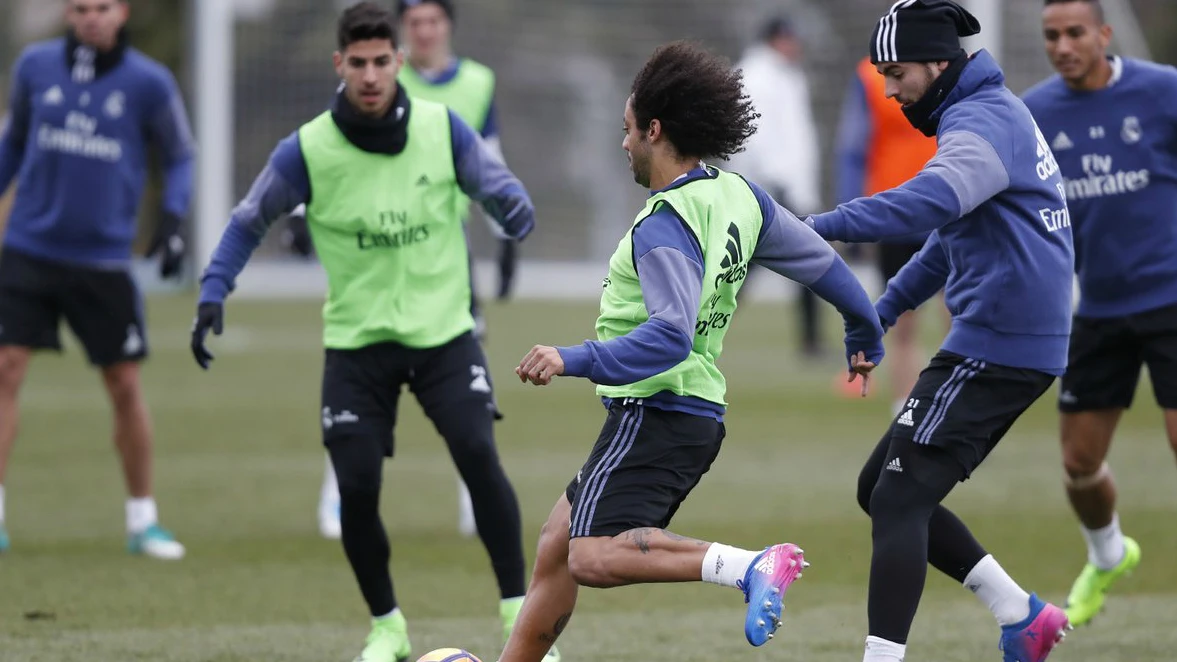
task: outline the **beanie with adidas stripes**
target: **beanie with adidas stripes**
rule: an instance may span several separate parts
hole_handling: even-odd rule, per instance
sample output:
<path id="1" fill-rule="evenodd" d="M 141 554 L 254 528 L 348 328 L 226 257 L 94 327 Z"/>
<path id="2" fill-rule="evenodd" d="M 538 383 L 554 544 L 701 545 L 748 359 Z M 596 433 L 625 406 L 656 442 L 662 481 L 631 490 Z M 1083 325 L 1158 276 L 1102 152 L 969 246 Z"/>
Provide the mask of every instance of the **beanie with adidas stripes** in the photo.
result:
<path id="1" fill-rule="evenodd" d="M 871 36 L 870 55 L 872 64 L 891 62 L 932 62 L 953 60 L 962 53 L 960 38 L 980 33 L 980 24 L 972 14 L 952 0 L 900 0 L 893 4 L 889 12 L 878 21 Z"/>

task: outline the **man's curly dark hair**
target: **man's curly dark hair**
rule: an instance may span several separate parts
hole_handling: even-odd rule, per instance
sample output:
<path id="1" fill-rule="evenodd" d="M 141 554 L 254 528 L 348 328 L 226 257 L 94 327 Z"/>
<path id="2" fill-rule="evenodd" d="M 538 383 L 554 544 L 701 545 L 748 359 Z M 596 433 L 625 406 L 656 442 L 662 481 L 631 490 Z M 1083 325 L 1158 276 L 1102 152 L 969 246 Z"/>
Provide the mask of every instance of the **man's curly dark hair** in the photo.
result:
<path id="1" fill-rule="evenodd" d="M 680 156 L 685 158 L 724 159 L 743 150 L 745 141 L 756 132 L 755 120 L 760 117 L 743 87 L 742 73 L 732 67 L 730 60 L 707 50 L 699 44 L 687 41 L 677 41 L 659 47 L 637 75 L 632 86 L 632 108 L 639 129 L 646 130 L 653 119 L 658 119 L 666 136 Z"/>

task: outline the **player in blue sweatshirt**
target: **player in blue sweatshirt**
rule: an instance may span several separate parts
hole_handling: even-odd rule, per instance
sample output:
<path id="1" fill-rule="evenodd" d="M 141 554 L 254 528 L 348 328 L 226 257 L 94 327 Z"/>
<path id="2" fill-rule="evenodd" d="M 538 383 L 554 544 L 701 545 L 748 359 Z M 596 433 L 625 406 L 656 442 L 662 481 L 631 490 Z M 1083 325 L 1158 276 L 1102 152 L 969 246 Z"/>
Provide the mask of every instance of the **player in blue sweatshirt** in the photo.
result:
<path id="1" fill-rule="evenodd" d="M 1064 372 L 1071 314 L 1073 250 L 1062 179 L 1050 150 L 1024 104 L 1005 87 L 1002 71 L 985 50 L 968 57 L 958 39 L 981 30 L 974 16 L 950 0 L 900 0 L 878 23 L 871 40 L 871 59 L 886 78 L 886 94 L 900 102 L 912 126 L 937 138 L 937 154 L 917 176 L 897 188 L 841 205 L 836 210 L 809 218 L 813 227 L 825 239 L 867 243 L 928 230 L 934 231 L 922 249 L 891 281 L 875 307 L 886 327 L 944 287 L 952 321 L 951 330 L 859 476 L 858 499 L 872 519 L 873 549 L 868 605 L 869 631 L 864 659 L 868 662 L 900 662 L 930 564 L 969 588 L 992 612 L 1000 625 L 1005 662 L 1041 662 L 1068 627 L 1064 611 L 1027 594 L 984 549 L 959 519 L 940 504 L 957 483 L 968 478 L 1020 416 Z"/>
<path id="2" fill-rule="evenodd" d="M 161 275 L 178 276 L 185 250 L 179 227 L 188 210 L 192 184 L 194 145 L 175 79 L 164 67 L 128 45 L 123 30 L 130 6 L 119 0 L 68 0 L 66 5 L 70 31 L 66 37 L 33 44 L 20 55 L 13 72 L 9 122 L 0 139 L 0 193 L 16 180 L 16 193 L 0 256 L 0 485 L 15 440 L 18 414 L 17 395 L 34 350 L 61 348 L 58 325 L 63 318 L 83 345 L 91 363 L 100 369 L 114 409 L 114 442 L 120 452 L 129 495 L 126 507 L 129 551 L 158 558 L 179 559 L 185 549 L 160 525 L 152 492 L 152 435 L 150 418 L 141 392 L 139 363 L 148 355 L 142 298 L 129 270 L 138 208 L 147 175 L 148 147 L 155 147 L 163 159 L 165 189 L 157 227 L 148 255 L 161 253 Z M 3 523 L 3 490 L 0 486 L 0 551 L 9 546 Z"/>
<path id="3" fill-rule="evenodd" d="M 1117 421 L 1132 402 L 1143 363 L 1147 363 L 1156 401 L 1163 408 L 1170 444 L 1177 451 L 1177 228 L 1174 217 L 1177 212 L 1177 68 L 1107 55 L 1112 32 L 1099 2 L 1092 0 L 1046 1 L 1043 14 L 1045 49 L 1058 74 L 1027 91 L 1024 99 L 1052 146 L 1064 179 L 1075 239 L 1076 262 L 1081 298 L 1073 323 L 1068 366 L 1060 387 L 1061 436 L 1067 493 L 1088 547 L 1088 562 L 1074 583 L 1067 601 L 1067 615 L 1075 625 L 1087 623 L 1101 610 L 1109 586 L 1139 565 L 1140 545 L 1123 535 L 1115 509 L 1116 488 L 1106 460 Z"/>

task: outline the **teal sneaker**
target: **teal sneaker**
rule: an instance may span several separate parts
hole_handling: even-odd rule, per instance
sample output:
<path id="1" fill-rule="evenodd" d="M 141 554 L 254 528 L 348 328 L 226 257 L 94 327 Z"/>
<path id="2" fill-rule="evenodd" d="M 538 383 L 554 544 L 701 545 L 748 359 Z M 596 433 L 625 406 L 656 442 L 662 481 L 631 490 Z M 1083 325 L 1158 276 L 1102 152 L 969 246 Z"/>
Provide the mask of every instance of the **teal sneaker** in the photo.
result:
<path id="1" fill-rule="evenodd" d="M 500 604 L 500 614 L 503 628 L 502 633 L 504 647 L 509 639 L 523 604 L 523 597 L 506 599 L 502 600 Z M 561 658 L 560 654 L 554 644 L 548 651 L 544 658 L 544 662 L 560 662 Z"/>
<path id="2" fill-rule="evenodd" d="M 10 539 L 2 521 L 0 521 L 0 553 L 3 553 L 9 550 L 10 546 Z"/>
<path id="3" fill-rule="evenodd" d="M 185 549 L 183 545 L 176 541 L 172 533 L 156 524 L 154 524 L 138 534 L 129 534 L 127 547 L 131 554 L 142 555 L 163 560 L 181 560 L 185 554 Z"/>
<path id="4" fill-rule="evenodd" d="M 407 633 L 407 624 L 403 614 L 398 611 L 390 616 L 378 619 L 372 618 L 372 630 L 366 640 L 366 646 L 354 662 L 407 662 L 411 655 L 411 646 Z"/>

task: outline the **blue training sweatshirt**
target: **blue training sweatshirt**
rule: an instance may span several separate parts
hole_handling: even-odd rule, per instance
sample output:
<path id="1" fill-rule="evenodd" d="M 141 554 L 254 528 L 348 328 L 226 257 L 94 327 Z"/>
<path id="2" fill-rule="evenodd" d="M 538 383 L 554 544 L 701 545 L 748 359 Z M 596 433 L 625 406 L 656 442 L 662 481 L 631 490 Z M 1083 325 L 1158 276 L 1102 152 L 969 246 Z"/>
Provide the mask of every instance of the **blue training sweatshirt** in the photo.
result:
<path id="1" fill-rule="evenodd" d="M 1177 304 L 1177 68 L 1130 59 L 1112 58 L 1113 76 L 1108 86 L 1096 91 L 1072 91 L 1057 74 L 1024 93 L 1025 101 L 1051 145 L 1063 176 L 1075 239 L 1076 264 L 1081 296 L 1077 314 L 1083 317 L 1120 317 Z"/>
<path id="2" fill-rule="evenodd" d="M 634 383 L 669 370 L 686 359 L 692 349 L 703 288 L 704 258 L 698 242 L 669 205 L 663 205 L 643 221 L 633 233 L 634 257 L 648 319 L 626 335 L 603 342 L 591 340 L 576 346 L 557 348 L 565 364 L 565 376 L 584 377 L 597 384 L 618 385 Z M 845 319 L 847 356 L 862 351 L 876 364 L 883 359 L 882 330 L 871 302 L 850 269 L 832 247 L 771 198 L 760 186 L 749 182 L 764 218 L 751 261 L 810 288 L 815 294 L 834 305 Z M 665 392 L 643 399 L 647 406 L 723 420 L 724 407 L 707 400 Z M 674 186 L 711 175 L 700 167 L 675 180 Z"/>
<path id="3" fill-rule="evenodd" d="M 187 216 L 192 190 L 195 149 L 188 120 L 174 79 L 166 68 L 133 48 L 126 48 L 119 63 L 89 80 L 73 80 L 65 37 L 32 44 L 18 58 L 12 79 L 9 122 L 0 139 L 0 192 L 18 177 L 16 194 L 4 241 L 5 247 L 46 259 L 88 265 L 128 263 L 136 231 L 136 218 L 147 176 L 149 143 L 159 147 L 165 169 L 163 210 L 179 218 Z"/>
<path id="4" fill-rule="evenodd" d="M 996 364 L 1061 375 L 1066 367 L 1070 329 L 1074 252 L 1061 175 L 1050 149 L 1025 105 L 1005 87 L 1003 72 L 984 49 L 973 56 L 933 117 L 939 117 L 937 154 L 914 179 L 894 189 L 844 204 L 830 212 L 810 217 L 808 221 L 823 238 L 863 243 L 934 229 L 922 251 L 894 277 L 875 306 L 882 320 L 890 326 L 905 311 L 914 308 L 944 287 L 953 325 L 941 348 L 947 351 Z"/>

